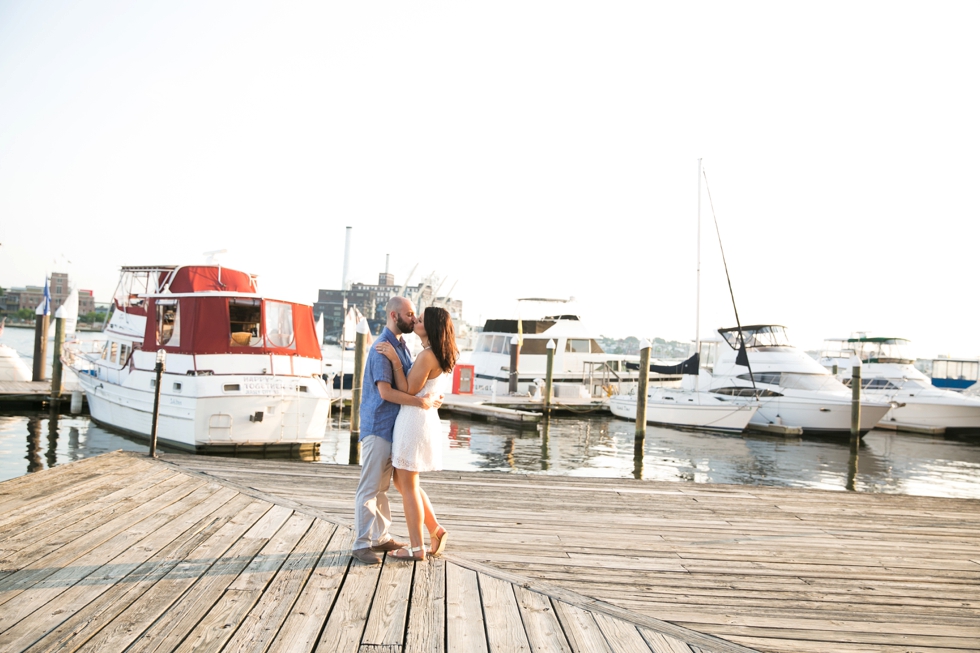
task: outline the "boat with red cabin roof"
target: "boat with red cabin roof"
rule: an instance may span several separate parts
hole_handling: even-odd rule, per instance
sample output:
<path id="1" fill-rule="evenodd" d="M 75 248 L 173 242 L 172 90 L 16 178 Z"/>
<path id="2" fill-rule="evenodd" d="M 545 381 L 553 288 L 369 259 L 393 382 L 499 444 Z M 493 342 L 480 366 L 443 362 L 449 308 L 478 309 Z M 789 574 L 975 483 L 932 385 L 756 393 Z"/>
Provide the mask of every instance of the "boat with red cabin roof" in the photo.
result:
<path id="1" fill-rule="evenodd" d="M 179 266 L 123 266 L 102 341 L 75 341 L 65 345 L 64 363 L 75 371 L 87 397 L 92 418 L 98 423 L 147 439 L 151 434 L 157 358 L 163 358 L 166 371 L 162 374 L 158 442 L 192 452 L 253 450 L 280 451 L 303 455 L 318 452 L 329 416 L 331 396 L 321 375 L 321 355 L 315 329 L 312 306 L 260 296 L 255 275 L 214 264 Z"/>

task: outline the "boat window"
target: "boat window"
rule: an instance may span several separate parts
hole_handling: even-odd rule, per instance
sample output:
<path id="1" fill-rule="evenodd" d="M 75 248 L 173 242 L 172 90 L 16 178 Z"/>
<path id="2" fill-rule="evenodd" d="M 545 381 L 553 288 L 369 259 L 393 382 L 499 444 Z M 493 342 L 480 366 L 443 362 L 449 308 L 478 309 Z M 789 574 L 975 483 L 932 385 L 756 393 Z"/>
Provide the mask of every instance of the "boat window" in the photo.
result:
<path id="1" fill-rule="evenodd" d="M 108 358 L 109 352 L 109 347 L 107 342 L 102 344 L 102 351 L 101 358 L 104 360 Z"/>
<path id="2" fill-rule="evenodd" d="M 739 375 L 737 378 L 747 381 L 751 381 L 754 376 L 754 381 L 757 383 L 773 385 L 780 385 L 781 377 L 781 373 L 777 372 L 762 372 L 751 375 L 747 373 Z"/>
<path id="3" fill-rule="evenodd" d="M 591 349 L 591 344 L 589 339 L 573 339 L 569 338 L 566 342 L 565 352 L 582 353 L 590 353 Z"/>
<path id="4" fill-rule="evenodd" d="M 118 342 L 111 342 L 110 349 L 110 353 L 109 360 L 114 363 L 117 362 L 118 348 Z"/>
<path id="5" fill-rule="evenodd" d="M 493 353 L 509 353 L 509 337 L 504 335 L 497 335 L 493 337 L 493 343 L 491 351 Z"/>
<path id="6" fill-rule="evenodd" d="M 241 390 L 240 384 L 225 384 L 222 389 L 226 392 L 237 392 Z"/>
<path id="7" fill-rule="evenodd" d="M 755 390 L 750 387 L 734 386 L 732 387 L 727 387 L 714 389 L 710 392 L 717 394 L 742 397 L 751 397 L 755 396 L 764 397 L 778 397 L 783 395 L 777 392 L 766 389 L 759 389 Z"/>
<path id="8" fill-rule="evenodd" d="M 932 374 L 933 378 L 949 378 L 947 372 L 947 361 L 943 360 L 934 360 L 932 367 Z"/>
<path id="9" fill-rule="evenodd" d="M 271 301 L 265 301 L 265 327 L 266 337 L 270 345 L 276 347 L 295 347 L 292 314 L 292 306 L 286 303 Z"/>
<path id="10" fill-rule="evenodd" d="M 157 345 L 164 346 L 179 347 L 180 343 L 180 335 L 178 310 L 179 306 L 177 300 L 156 300 L 156 313 L 157 327 L 156 331 Z"/>
<path id="11" fill-rule="evenodd" d="M 547 355 L 547 346 L 548 340 L 544 339 L 524 339 L 522 346 L 521 344 L 520 353 L 522 355 Z"/>
<path id="12" fill-rule="evenodd" d="M 257 299 L 229 299 L 230 334 L 232 346 L 261 346 L 262 342 L 260 335 L 261 313 L 261 302 Z"/>
<path id="13" fill-rule="evenodd" d="M 120 364 L 124 364 L 127 362 L 127 358 L 130 350 L 129 346 L 124 343 L 120 345 L 119 362 Z"/>
<path id="14" fill-rule="evenodd" d="M 490 352 L 492 348 L 493 336 L 484 334 L 480 334 L 477 345 L 475 349 L 478 352 Z"/>
<path id="15" fill-rule="evenodd" d="M 761 326 L 744 328 L 742 330 L 747 348 L 762 347 L 791 346 L 785 327 L 774 325 Z M 733 349 L 739 349 L 739 332 L 737 328 L 720 330 L 719 332 Z"/>

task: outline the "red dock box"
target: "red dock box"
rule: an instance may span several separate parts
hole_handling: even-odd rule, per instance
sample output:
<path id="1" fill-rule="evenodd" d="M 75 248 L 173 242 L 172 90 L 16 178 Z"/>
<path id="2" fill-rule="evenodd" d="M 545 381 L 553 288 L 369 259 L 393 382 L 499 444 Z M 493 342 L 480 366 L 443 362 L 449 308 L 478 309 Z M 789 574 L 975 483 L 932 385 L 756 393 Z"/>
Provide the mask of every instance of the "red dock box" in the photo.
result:
<path id="1" fill-rule="evenodd" d="M 474 390 L 474 365 L 458 365 L 454 367 L 453 375 L 452 394 L 473 394 Z"/>

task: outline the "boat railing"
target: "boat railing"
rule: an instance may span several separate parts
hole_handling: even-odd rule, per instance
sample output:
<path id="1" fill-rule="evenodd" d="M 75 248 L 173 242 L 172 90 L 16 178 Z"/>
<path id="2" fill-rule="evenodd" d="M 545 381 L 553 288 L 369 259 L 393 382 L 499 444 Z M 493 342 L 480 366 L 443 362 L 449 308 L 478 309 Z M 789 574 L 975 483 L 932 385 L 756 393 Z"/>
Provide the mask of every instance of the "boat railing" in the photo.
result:
<path id="1" fill-rule="evenodd" d="M 595 396 L 595 388 L 598 375 L 599 384 L 607 396 L 611 396 L 614 394 L 622 394 L 621 389 L 622 378 L 618 372 L 610 365 L 608 361 L 585 361 L 583 369 L 583 383 L 588 385 L 590 395 Z M 616 387 L 613 388 L 611 381 L 611 377 L 615 378 Z"/>
<path id="2" fill-rule="evenodd" d="M 63 364 L 78 372 L 95 371 L 96 361 L 101 359 L 106 344 L 105 341 L 89 340 L 73 340 L 65 343 L 62 348 L 61 357 Z"/>

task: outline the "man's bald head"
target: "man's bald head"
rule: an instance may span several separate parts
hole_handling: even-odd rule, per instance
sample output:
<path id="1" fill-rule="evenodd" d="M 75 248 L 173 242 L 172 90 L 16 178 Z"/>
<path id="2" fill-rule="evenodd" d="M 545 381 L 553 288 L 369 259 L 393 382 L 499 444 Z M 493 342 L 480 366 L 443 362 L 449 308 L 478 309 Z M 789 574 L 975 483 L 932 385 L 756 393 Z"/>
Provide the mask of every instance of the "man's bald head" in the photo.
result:
<path id="1" fill-rule="evenodd" d="M 397 296 L 389 299 L 386 305 L 387 323 L 387 327 L 393 332 L 397 334 L 403 334 L 413 331 L 416 320 L 414 305 L 412 301 L 404 297 Z"/>

